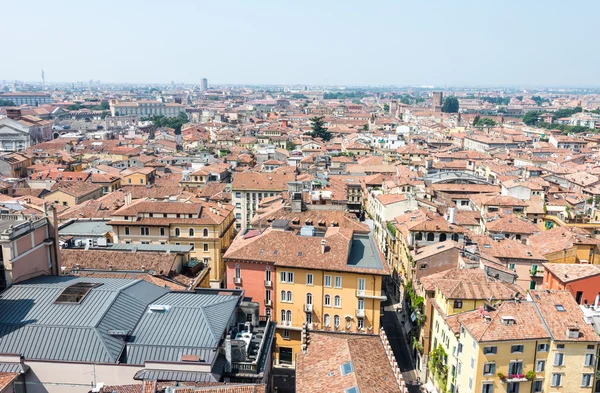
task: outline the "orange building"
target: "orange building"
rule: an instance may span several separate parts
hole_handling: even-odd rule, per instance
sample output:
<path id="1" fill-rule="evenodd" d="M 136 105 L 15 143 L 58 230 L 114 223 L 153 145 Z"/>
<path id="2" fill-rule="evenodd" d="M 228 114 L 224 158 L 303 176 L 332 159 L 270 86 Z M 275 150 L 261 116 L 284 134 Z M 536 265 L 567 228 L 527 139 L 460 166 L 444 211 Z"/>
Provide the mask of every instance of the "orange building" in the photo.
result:
<path id="1" fill-rule="evenodd" d="M 543 288 L 551 290 L 566 290 L 571 292 L 578 304 L 593 304 L 597 296 L 600 295 L 600 268 L 598 265 L 584 264 L 572 264 L 544 263 L 544 269 Z"/>

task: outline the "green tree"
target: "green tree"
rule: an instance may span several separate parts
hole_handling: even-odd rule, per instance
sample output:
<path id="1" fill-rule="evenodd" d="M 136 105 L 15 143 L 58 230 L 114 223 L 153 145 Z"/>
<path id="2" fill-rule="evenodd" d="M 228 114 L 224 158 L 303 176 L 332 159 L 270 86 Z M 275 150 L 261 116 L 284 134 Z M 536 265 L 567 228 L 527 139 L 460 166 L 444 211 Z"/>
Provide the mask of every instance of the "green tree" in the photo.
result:
<path id="1" fill-rule="evenodd" d="M 311 123 L 312 132 L 309 133 L 310 136 L 317 138 L 321 138 L 325 141 L 329 141 L 331 139 L 332 135 L 324 125 L 324 117 L 314 117 L 310 119 Z"/>
<path id="2" fill-rule="evenodd" d="M 490 118 L 482 118 L 484 119 L 479 119 L 476 125 L 482 127 L 493 127 L 497 125 L 496 121 Z"/>
<path id="3" fill-rule="evenodd" d="M 383 107 L 385 113 L 389 113 L 390 109 L 390 108 L 389 104 L 385 103 Z"/>
<path id="4" fill-rule="evenodd" d="M 472 124 L 473 126 L 477 126 L 481 119 L 479 115 L 476 115 L 474 119 Z"/>
<path id="5" fill-rule="evenodd" d="M 369 130 L 369 126 L 368 124 L 364 124 L 362 128 L 363 131 L 367 131 Z"/>
<path id="6" fill-rule="evenodd" d="M 452 96 L 451 97 L 447 97 L 444 101 L 442 108 L 442 112 L 447 113 L 458 113 L 459 109 L 459 102 L 457 98 Z"/>
<path id="7" fill-rule="evenodd" d="M 524 124 L 531 126 L 535 125 L 537 123 L 540 113 L 535 111 L 529 111 L 524 115 L 522 120 Z"/>
<path id="8" fill-rule="evenodd" d="M 15 106 L 15 103 L 13 101 L 9 100 L 4 100 L 0 99 L 0 106 Z"/>
<path id="9" fill-rule="evenodd" d="M 408 97 L 404 96 L 400 99 L 401 104 L 409 105 L 410 103 L 410 101 Z"/>
<path id="10" fill-rule="evenodd" d="M 286 150 L 291 151 L 295 149 L 296 148 L 296 144 L 294 142 L 290 141 L 289 141 L 287 142 L 286 143 Z"/>
<path id="11" fill-rule="evenodd" d="M 108 101 L 102 101 L 100 105 L 101 109 L 104 110 L 108 110 L 110 109 L 110 105 L 109 105 Z"/>

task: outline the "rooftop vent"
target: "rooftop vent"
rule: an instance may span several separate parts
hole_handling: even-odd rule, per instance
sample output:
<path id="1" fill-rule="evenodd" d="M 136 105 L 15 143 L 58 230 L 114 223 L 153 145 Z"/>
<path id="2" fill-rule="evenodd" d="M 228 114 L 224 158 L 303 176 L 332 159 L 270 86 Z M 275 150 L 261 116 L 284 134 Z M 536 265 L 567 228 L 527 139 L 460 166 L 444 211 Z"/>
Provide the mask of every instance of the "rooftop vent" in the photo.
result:
<path id="1" fill-rule="evenodd" d="M 153 304 L 149 306 L 149 312 L 152 313 L 166 313 L 170 308 L 171 307 L 167 305 L 163 305 Z"/>

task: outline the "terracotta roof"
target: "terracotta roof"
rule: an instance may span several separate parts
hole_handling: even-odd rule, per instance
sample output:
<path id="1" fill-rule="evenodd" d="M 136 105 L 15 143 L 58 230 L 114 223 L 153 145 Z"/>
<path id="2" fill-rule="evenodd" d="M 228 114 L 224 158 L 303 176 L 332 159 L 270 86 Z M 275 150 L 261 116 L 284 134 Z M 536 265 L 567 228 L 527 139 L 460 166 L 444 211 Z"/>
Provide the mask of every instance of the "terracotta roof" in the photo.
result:
<path id="1" fill-rule="evenodd" d="M 91 269 L 139 270 L 144 266 L 144 270 L 153 271 L 157 274 L 167 274 L 174 269 L 174 265 L 177 259 L 177 254 L 173 253 L 143 252 L 95 250 L 60 249 L 61 265 L 70 271 L 78 265 L 80 268 Z"/>
<path id="2" fill-rule="evenodd" d="M 559 280 L 564 283 L 575 281 L 600 274 L 600 267 L 592 264 L 572 264 L 550 263 L 544 263 L 543 265 L 545 270 L 551 273 Z"/>
<path id="3" fill-rule="evenodd" d="M 314 332 L 311 335 L 311 340 L 306 353 L 299 352 L 296 364 L 296 393 L 344 392 L 344 390 L 355 386 L 362 393 L 388 393 L 400 391 L 379 336 L 351 334 L 341 334 Z M 342 365 L 350 361 L 353 369 L 346 375 L 342 375 L 341 369 Z"/>
<path id="4" fill-rule="evenodd" d="M 600 342 L 600 339 L 592 326 L 583 322 L 583 314 L 579 306 L 576 302 L 572 294 L 568 291 L 545 291 L 531 290 L 529 295 L 539 314 L 544 321 L 544 325 L 552 338 L 556 341 L 567 341 Z M 567 335 L 567 327 L 572 327 L 579 330 L 579 337 L 570 339 Z"/>
<path id="5" fill-rule="evenodd" d="M 234 177 L 231 188 L 233 190 L 267 190 L 280 191 L 287 190 L 287 183 L 294 180 L 294 173 L 290 171 L 283 173 L 269 173 L 249 172 L 237 173 Z"/>

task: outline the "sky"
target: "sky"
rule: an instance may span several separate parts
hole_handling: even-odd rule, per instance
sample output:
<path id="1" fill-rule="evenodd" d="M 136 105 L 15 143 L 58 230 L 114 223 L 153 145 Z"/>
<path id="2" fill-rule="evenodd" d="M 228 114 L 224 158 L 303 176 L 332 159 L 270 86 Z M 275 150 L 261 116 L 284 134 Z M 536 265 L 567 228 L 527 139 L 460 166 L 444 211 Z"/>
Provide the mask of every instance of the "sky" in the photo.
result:
<path id="1" fill-rule="evenodd" d="M 600 13 L 600 1 L 514 0 L 497 1 L 479 0 L 424 0 L 418 1 L 356 0 L 238 0 L 143 0 L 65 1 L 29 0 L 3 2 L 0 11 L 3 15 L 0 31 L 4 44 L 0 51 L 0 80 L 41 81 L 42 65 L 48 82 L 69 82 L 95 80 L 124 83 L 199 83 L 204 76 L 213 84 L 385 85 L 420 86 L 600 87 L 600 25 L 597 20 Z"/>

